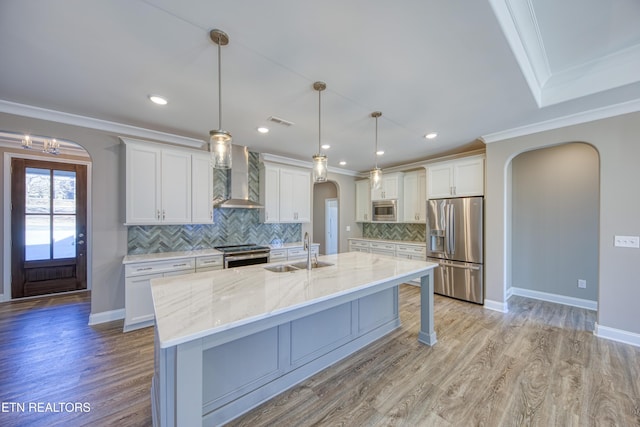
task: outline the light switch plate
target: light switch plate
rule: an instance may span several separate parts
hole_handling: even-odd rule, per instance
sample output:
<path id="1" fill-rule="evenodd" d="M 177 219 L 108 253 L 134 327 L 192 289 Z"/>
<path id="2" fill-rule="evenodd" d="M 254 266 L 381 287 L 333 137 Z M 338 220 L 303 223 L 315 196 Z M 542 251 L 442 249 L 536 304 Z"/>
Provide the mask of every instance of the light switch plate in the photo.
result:
<path id="1" fill-rule="evenodd" d="M 640 248 L 640 236 L 614 236 L 614 246 L 619 247 Z"/>

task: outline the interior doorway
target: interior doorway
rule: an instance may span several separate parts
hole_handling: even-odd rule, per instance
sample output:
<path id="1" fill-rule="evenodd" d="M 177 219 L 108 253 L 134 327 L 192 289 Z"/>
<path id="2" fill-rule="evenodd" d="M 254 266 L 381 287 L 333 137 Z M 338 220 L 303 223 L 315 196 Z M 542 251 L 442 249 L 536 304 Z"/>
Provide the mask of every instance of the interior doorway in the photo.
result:
<path id="1" fill-rule="evenodd" d="M 339 201 L 337 185 L 331 181 L 313 184 L 313 239 L 315 243 L 319 243 L 319 250 L 320 254 L 336 253 L 339 252 Z M 328 221 L 327 218 L 326 200 L 335 200 L 335 218 L 331 222 L 331 226 L 336 228 L 331 235 L 331 241 L 327 240 L 328 231 L 327 226 Z M 328 249 L 328 244 L 333 246 L 335 241 L 335 252 L 328 252 L 328 250 L 334 250 L 332 246 L 332 249 Z"/>
<path id="2" fill-rule="evenodd" d="M 511 164 L 510 250 L 511 294 L 557 302 L 595 310 L 597 306 L 598 296 L 599 183 L 599 156 L 597 150 L 587 143 L 572 142 L 524 152 L 513 158 Z"/>
<path id="3" fill-rule="evenodd" d="M 83 164 L 65 163 L 15 157 L 11 162 L 11 299 L 87 289 L 87 166 Z"/>
<path id="4" fill-rule="evenodd" d="M 338 201 L 335 197 L 330 199 L 325 199 L 325 254 L 336 254 L 338 251 L 338 229 L 337 225 L 338 221 Z"/>

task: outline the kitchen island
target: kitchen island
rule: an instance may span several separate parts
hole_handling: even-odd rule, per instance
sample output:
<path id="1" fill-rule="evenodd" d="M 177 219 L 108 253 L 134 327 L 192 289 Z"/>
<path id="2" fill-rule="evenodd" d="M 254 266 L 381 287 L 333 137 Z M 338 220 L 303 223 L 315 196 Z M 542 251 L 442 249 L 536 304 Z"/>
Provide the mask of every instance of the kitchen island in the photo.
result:
<path id="1" fill-rule="evenodd" d="M 399 259 L 380 255 L 351 252 L 319 257 L 318 262 L 331 264 L 320 268 L 275 272 L 265 269 L 275 264 L 266 264 L 152 280 L 151 284 L 156 321 L 155 334 L 155 363 L 151 394 L 154 426 L 173 426 L 220 425 L 234 418 L 387 334 L 400 326 L 398 307 L 398 285 L 414 278 L 421 278 L 421 330 L 417 339 L 428 345 L 435 345 L 436 337 L 433 325 L 433 282 L 431 271 L 437 264 L 424 261 Z"/>

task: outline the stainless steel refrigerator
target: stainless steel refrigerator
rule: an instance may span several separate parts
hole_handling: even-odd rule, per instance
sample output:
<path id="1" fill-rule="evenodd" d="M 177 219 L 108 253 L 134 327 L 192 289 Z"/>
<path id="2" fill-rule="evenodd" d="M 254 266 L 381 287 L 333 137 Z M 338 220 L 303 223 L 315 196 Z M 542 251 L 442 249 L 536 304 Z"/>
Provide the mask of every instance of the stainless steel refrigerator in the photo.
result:
<path id="1" fill-rule="evenodd" d="M 465 197 L 461 198 L 427 200 L 427 260 L 441 264 L 435 269 L 434 280 L 434 292 L 443 295 L 480 304 L 484 304 L 483 257 L 483 197 Z"/>

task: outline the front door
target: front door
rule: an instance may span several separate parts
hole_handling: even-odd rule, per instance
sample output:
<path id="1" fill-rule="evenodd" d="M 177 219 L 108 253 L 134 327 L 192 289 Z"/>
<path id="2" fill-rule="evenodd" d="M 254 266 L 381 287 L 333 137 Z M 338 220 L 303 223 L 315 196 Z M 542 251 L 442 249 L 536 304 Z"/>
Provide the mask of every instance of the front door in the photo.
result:
<path id="1" fill-rule="evenodd" d="M 83 165 L 14 158 L 12 162 L 12 214 L 11 218 L 12 238 L 12 273 L 11 288 L 12 298 L 17 298 L 69 291 L 86 289 L 86 225 L 87 167 Z"/>

